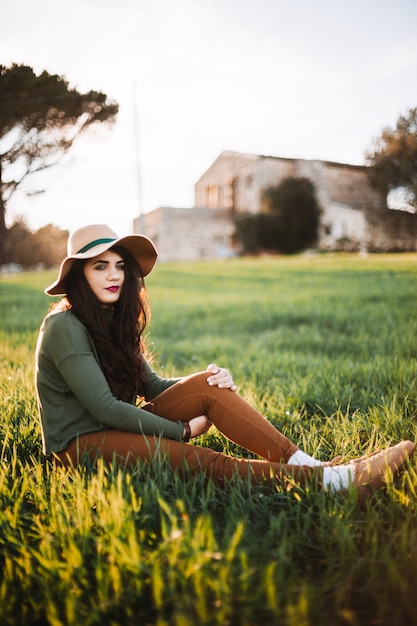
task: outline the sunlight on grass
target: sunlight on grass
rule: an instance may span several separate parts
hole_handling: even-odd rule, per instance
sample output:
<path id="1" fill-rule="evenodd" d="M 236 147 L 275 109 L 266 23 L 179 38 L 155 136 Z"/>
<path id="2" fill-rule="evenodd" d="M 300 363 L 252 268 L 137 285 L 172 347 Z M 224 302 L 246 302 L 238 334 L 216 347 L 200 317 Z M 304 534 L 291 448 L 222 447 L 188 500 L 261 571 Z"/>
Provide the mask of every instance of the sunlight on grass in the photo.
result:
<path id="1" fill-rule="evenodd" d="M 129 472 L 99 463 L 69 473 L 43 462 L 33 380 L 36 332 L 51 301 L 42 293 L 54 273 L 34 273 L 0 278 L 0 507 L 0 622 L 12 626 L 30 625 L 73 626 L 153 624 L 160 626 L 228 625 L 341 626 L 371 624 L 400 626 L 415 621 L 414 588 L 417 577 L 417 475 L 415 459 L 396 481 L 389 478 L 386 491 L 376 494 L 364 512 L 358 509 L 354 494 L 329 496 L 311 485 L 288 490 L 279 485 L 273 490 L 235 480 L 222 489 L 202 477 L 180 479 L 157 454 L 150 467 L 140 463 Z M 160 265 L 147 281 L 153 314 L 147 337 L 153 348 L 155 369 L 166 375 L 184 375 L 216 362 L 231 370 L 243 396 L 307 452 L 327 461 L 339 453 L 347 460 L 406 438 L 416 440 L 417 406 L 417 317 L 415 313 L 417 255 L 317 255 Z M 237 456 L 248 456 L 248 452 L 227 441 L 213 428 L 195 442 Z"/>

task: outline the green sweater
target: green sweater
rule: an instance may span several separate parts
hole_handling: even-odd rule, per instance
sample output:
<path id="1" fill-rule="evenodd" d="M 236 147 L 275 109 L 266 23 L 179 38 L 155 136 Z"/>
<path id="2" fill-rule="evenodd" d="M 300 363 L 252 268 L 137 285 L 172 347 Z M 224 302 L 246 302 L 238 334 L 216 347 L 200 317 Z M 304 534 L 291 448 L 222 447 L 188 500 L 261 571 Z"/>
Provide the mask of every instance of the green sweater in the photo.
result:
<path id="1" fill-rule="evenodd" d="M 40 331 L 36 352 L 36 384 L 44 455 L 62 451 L 67 448 L 71 440 L 83 434 L 111 428 L 147 435 L 159 435 L 172 439 L 181 440 L 183 433 L 183 424 L 165 419 L 126 402 L 118 400 L 112 393 L 99 362 L 93 341 L 86 328 L 70 310 L 50 314 L 46 317 Z M 146 383 L 145 400 L 150 400 L 175 383 L 179 379 L 160 378 L 146 362 Z"/>

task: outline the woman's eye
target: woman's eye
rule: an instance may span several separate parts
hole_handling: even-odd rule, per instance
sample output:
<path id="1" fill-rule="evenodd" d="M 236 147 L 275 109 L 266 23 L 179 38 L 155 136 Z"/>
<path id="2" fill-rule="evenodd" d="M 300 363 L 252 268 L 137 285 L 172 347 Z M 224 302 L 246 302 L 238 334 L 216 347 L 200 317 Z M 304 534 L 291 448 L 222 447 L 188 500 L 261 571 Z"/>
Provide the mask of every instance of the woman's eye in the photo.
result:
<path id="1" fill-rule="evenodd" d="M 110 267 L 106 264 L 97 263 L 94 267 L 95 270 L 101 271 L 105 270 L 109 268 Z M 124 271 L 125 267 L 124 263 L 122 264 L 118 264 L 114 267 L 118 270 Z"/>

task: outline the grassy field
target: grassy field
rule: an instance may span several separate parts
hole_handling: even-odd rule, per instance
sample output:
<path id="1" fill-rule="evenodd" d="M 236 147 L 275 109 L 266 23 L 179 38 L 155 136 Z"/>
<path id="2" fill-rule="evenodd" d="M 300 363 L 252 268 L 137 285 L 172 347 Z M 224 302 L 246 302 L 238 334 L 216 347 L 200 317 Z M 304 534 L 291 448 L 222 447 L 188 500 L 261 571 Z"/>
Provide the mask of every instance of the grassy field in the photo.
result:
<path id="1" fill-rule="evenodd" d="M 417 571 L 417 461 L 373 498 L 363 512 L 357 508 L 354 497 L 329 496 L 311 487 L 288 492 L 277 486 L 273 492 L 241 482 L 222 489 L 199 478 L 180 481 L 165 465 L 140 466 L 128 473 L 101 465 L 71 473 L 51 469 L 42 463 L 33 380 L 33 356 L 38 326 L 51 301 L 41 292 L 55 274 L 39 273 L 0 278 L 1 397 L 0 401 L 0 625 L 97 625 L 220 626 L 235 625 L 336 626 L 417 624 L 417 610 L 414 600 Z M 312 257 L 245 259 L 209 263 L 160 265 L 147 281 L 153 312 L 148 338 L 153 348 L 155 369 L 166 375 L 184 375 L 216 362 L 231 369 L 241 394 L 306 451 L 324 460 L 341 453 L 345 460 L 407 438 L 416 440 L 417 396 L 417 255 L 367 256 L 319 255 Z M 197 442 L 236 455 L 248 455 L 213 429 Z"/>

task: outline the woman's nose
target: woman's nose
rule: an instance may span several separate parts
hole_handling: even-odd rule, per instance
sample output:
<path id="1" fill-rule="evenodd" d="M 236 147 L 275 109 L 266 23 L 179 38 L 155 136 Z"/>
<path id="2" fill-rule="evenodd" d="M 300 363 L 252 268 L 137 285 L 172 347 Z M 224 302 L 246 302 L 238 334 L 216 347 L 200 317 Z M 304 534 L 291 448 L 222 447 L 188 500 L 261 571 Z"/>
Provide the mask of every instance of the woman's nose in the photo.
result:
<path id="1" fill-rule="evenodd" d="M 116 280 L 118 279 L 120 275 L 120 271 L 119 268 L 115 267 L 111 268 L 110 269 L 109 278 L 112 280 Z"/>

